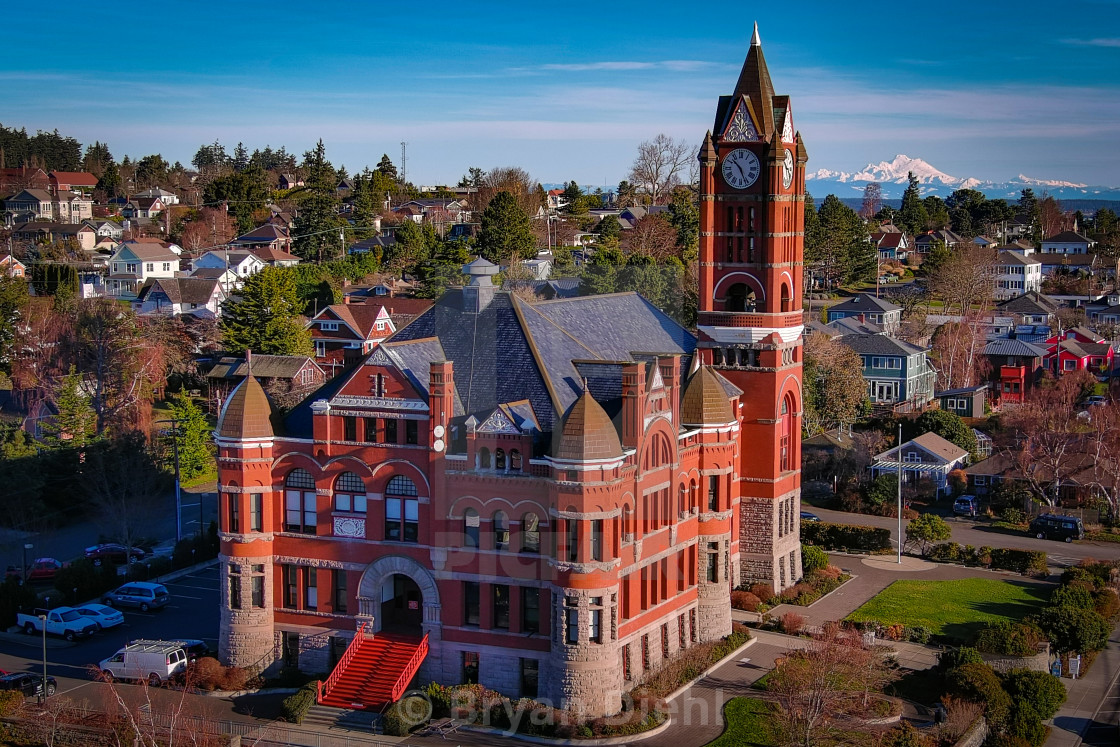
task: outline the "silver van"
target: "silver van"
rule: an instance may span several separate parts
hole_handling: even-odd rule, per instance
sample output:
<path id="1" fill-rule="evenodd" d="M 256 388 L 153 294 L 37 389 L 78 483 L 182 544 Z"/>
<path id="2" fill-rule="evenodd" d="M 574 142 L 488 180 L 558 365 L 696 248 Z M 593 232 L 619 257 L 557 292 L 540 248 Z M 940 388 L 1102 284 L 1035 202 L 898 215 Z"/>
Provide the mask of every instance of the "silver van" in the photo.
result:
<path id="1" fill-rule="evenodd" d="M 146 582 L 131 582 L 105 594 L 101 602 L 108 606 L 128 606 L 135 607 L 145 612 L 162 607 L 167 604 L 170 598 L 167 588 L 161 584 Z"/>
<path id="2" fill-rule="evenodd" d="M 188 657 L 180 643 L 154 640 L 137 640 L 120 649 L 117 653 L 99 663 L 99 669 L 105 679 L 146 680 L 150 686 L 158 686 L 187 668 Z"/>

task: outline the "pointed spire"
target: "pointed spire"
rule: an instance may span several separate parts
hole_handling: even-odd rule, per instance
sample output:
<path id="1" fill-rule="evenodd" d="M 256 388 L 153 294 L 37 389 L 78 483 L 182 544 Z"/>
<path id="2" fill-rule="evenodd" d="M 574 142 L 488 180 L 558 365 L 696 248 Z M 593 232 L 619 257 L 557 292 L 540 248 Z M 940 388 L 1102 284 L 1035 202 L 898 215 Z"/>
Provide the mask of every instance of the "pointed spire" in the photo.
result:
<path id="1" fill-rule="evenodd" d="M 693 376 L 699 371 L 701 364 L 699 351 L 694 351 L 690 367 L 689 373 L 689 377 Z"/>
<path id="2" fill-rule="evenodd" d="M 716 149 L 713 140 L 712 135 L 710 130 L 708 130 L 704 139 L 699 156 L 700 163 L 713 163 L 718 160 Z"/>
<path id="3" fill-rule="evenodd" d="M 750 98 L 755 112 L 760 118 L 761 135 L 768 140 L 770 135 L 775 129 L 773 106 L 774 89 L 761 47 L 756 24 L 750 47 L 734 92 L 735 97 L 742 95 Z"/>

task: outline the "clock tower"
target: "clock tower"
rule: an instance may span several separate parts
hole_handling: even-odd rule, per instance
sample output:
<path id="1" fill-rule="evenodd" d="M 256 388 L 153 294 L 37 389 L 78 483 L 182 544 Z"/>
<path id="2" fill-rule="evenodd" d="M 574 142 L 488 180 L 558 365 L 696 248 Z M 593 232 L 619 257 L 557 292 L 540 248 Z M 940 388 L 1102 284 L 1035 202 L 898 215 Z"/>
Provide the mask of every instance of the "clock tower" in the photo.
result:
<path id="1" fill-rule="evenodd" d="M 800 495 L 800 441 L 802 404 L 802 284 L 806 148 L 794 128 L 790 97 L 776 95 L 762 50 L 756 23 L 749 51 L 732 95 L 719 97 L 713 130 L 706 135 L 700 154 L 699 345 L 701 357 L 741 390 L 741 446 L 734 480 L 740 502 L 738 583 L 769 582 L 777 591 L 795 584 L 801 576 L 799 529 Z"/>

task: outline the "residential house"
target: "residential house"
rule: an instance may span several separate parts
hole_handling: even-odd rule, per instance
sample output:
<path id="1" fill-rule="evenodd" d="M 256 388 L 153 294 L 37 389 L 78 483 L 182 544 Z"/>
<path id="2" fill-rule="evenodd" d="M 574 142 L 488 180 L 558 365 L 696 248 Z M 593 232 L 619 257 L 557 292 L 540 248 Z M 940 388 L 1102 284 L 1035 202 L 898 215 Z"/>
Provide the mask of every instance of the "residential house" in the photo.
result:
<path id="1" fill-rule="evenodd" d="M 459 240 L 468 241 L 477 237 L 481 229 L 481 224 L 460 222 L 452 225 L 448 230 L 446 237 L 448 241 L 452 241 Z"/>
<path id="2" fill-rule="evenodd" d="M 60 195 L 65 192 L 76 192 L 88 195 L 97 187 L 98 179 L 93 174 L 86 172 L 71 172 L 53 171 L 48 174 L 49 189 L 55 195 Z"/>
<path id="3" fill-rule="evenodd" d="M 1074 231 L 1067 230 L 1043 239 L 1041 251 L 1045 254 L 1090 254 L 1097 242 L 1090 239 Z"/>
<path id="4" fill-rule="evenodd" d="M 987 401 L 988 383 L 983 383 L 977 385 L 942 391 L 935 394 L 941 409 L 955 414 L 963 418 L 982 418 L 986 416 L 985 408 Z"/>
<path id="5" fill-rule="evenodd" d="M 221 285 L 227 295 L 233 291 L 242 287 L 243 282 L 233 271 L 228 268 L 197 268 L 190 273 L 189 277 L 194 278 L 199 278 L 216 281 Z"/>
<path id="6" fill-rule="evenodd" d="M 280 190 L 288 190 L 303 186 L 305 183 L 303 179 L 295 175 L 288 173 L 284 173 L 279 175 L 279 181 L 278 185 Z"/>
<path id="7" fill-rule="evenodd" d="M 939 492 L 949 491 L 948 476 L 951 471 L 968 466 L 969 452 L 931 431 L 875 456 L 869 468 L 873 477 L 885 474 L 896 475 L 901 471 L 903 484 L 917 485 L 928 479 Z"/>
<path id="8" fill-rule="evenodd" d="M 223 269 L 227 268 L 234 272 L 242 280 L 258 272 L 265 267 L 265 262 L 250 251 L 232 251 L 223 249 L 209 251 L 194 261 L 192 267 L 196 270 L 205 268 L 216 269 Z"/>
<path id="9" fill-rule="evenodd" d="M 873 404 L 887 406 L 896 411 L 919 411 L 925 408 L 932 399 L 936 373 L 928 361 L 927 350 L 883 334 L 850 334 L 838 339 L 861 356 L 863 367 L 863 377 L 867 383 L 869 396 Z"/>
<path id="10" fill-rule="evenodd" d="M 348 179 L 341 179 L 336 186 L 336 192 L 343 194 L 348 194 L 352 192 L 354 188 L 353 180 Z"/>
<path id="11" fill-rule="evenodd" d="M 270 394 L 293 405 L 299 402 L 306 394 L 322 385 L 327 380 L 324 371 L 313 359 L 307 356 L 251 355 L 252 374 Z M 245 377 L 249 369 L 244 357 L 223 357 L 207 374 L 212 399 L 217 399 L 224 402 L 229 394 Z"/>
<path id="12" fill-rule="evenodd" d="M 552 263 L 549 259 L 535 258 L 521 261 L 521 265 L 529 274 L 531 279 L 536 280 L 547 280 L 551 274 Z"/>
<path id="13" fill-rule="evenodd" d="M 42 189 L 30 188 L 24 189 L 3 201 L 5 212 L 21 222 L 27 222 L 30 215 L 30 221 L 53 221 L 55 217 L 53 196 L 47 191 Z"/>
<path id="14" fill-rule="evenodd" d="M 1017 337 L 995 339 L 988 342 L 981 352 L 990 363 L 992 380 L 995 388 L 995 398 L 1002 404 L 1022 402 L 1041 377 L 1043 372 L 1043 361 L 1047 353 L 1047 348 L 1021 339 Z"/>
<path id="15" fill-rule="evenodd" d="M 997 301 L 1005 300 L 1031 292 L 1041 293 L 1042 281 L 1042 261 L 1033 256 L 1025 256 L 1018 252 L 1004 250 L 998 253 L 995 264 L 995 279 L 994 296 Z"/>
<path id="16" fill-rule="evenodd" d="M 1075 327 L 1053 336 L 1046 341 L 1047 352 L 1044 358 L 1044 367 L 1055 375 L 1082 370 L 1086 370 L 1098 375 L 1112 375 L 1114 352 L 1112 346 L 1099 335 L 1086 327 Z"/>
<path id="17" fill-rule="evenodd" d="M 158 217 L 166 208 L 166 204 L 158 197 L 134 197 L 125 205 L 120 214 L 126 218 L 146 218 L 150 219 Z"/>
<path id="18" fill-rule="evenodd" d="M 18 241 L 49 244 L 72 241 L 80 248 L 84 250 L 92 250 L 96 242 L 96 235 L 93 229 L 86 224 L 67 224 L 48 222 L 30 222 L 16 226 L 12 232 L 12 238 Z"/>
<path id="19" fill-rule="evenodd" d="M 384 253 L 384 250 L 396 244 L 395 236 L 389 235 L 383 235 L 367 239 L 357 241 L 350 245 L 348 249 L 348 254 L 360 254 L 372 251 Z"/>
<path id="20" fill-rule="evenodd" d="M 973 238 L 971 242 L 972 245 L 979 248 L 992 248 L 997 246 L 999 242 L 989 237 L 982 235 L 980 235 Z"/>
<path id="21" fill-rule="evenodd" d="M 1106 279 L 1116 279 L 1120 261 L 1116 258 L 1098 254 L 1062 253 L 1045 253 L 1037 256 L 1042 263 L 1042 272 L 1044 276 L 1059 274 L 1079 274 L 1087 276 L 1094 276 Z"/>
<path id="22" fill-rule="evenodd" d="M 911 239 L 907 234 L 896 231 L 883 231 L 872 233 L 870 237 L 871 241 L 877 247 L 880 260 L 895 260 L 904 261 L 913 247 Z"/>
<path id="23" fill-rule="evenodd" d="M 297 265 L 301 261 L 299 257 L 286 251 L 270 248 L 249 250 L 269 267 L 289 267 Z"/>
<path id="24" fill-rule="evenodd" d="M 76 223 L 91 219 L 93 215 L 93 203 L 91 198 L 80 192 L 58 191 L 52 205 L 54 217 L 57 221 L 69 223 Z"/>
<path id="25" fill-rule="evenodd" d="M 183 314 L 202 314 L 219 316 L 222 302 L 226 299 L 226 291 L 217 279 L 190 277 L 173 277 L 171 278 L 154 278 L 147 281 L 137 294 L 137 298 L 132 302 L 133 308 L 137 313 L 176 316 Z"/>
<path id="26" fill-rule="evenodd" d="M 170 206 L 180 204 L 180 199 L 177 194 L 157 187 L 154 187 L 134 195 L 132 199 L 157 199 L 165 206 Z"/>
<path id="27" fill-rule="evenodd" d="M 247 233 L 237 237 L 228 242 L 229 248 L 234 249 L 246 250 L 252 252 L 259 249 L 272 249 L 287 253 L 291 248 L 291 240 L 289 230 L 281 226 L 270 224 L 265 224 Z"/>
<path id="28" fill-rule="evenodd" d="M 173 278 L 179 270 L 179 256 L 160 244 L 152 242 L 130 242 L 122 243 L 109 261 L 109 277 L 106 285 L 108 295 L 116 297 L 133 298 L 144 284 L 152 278 Z"/>
<path id="29" fill-rule="evenodd" d="M 315 349 L 315 360 L 332 377 L 341 369 L 355 363 L 363 356 L 367 354 L 379 343 L 397 330 L 387 308 L 382 303 L 344 303 L 327 306 L 318 312 L 306 325 L 310 331 Z"/>
<path id="30" fill-rule="evenodd" d="M 1055 498 L 1064 509 L 1098 505 L 1102 499 L 1116 499 L 1117 487 L 1114 476 L 1118 470 L 1109 457 L 1101 459 L 1083 444 L 1074 443 L 1063 461 L 1061 481 L 1056 481 L 1051 468 L 1040 464 L 1030 464 L 1026 473 L 1013 454 L 997 453 L 964 469 L 969 492 L 978 495 L 988 495 L 1004 482 L 1033 483 L 1049 497 Z M 1037 506 L 1028 501 L 1022 508 L 1029 512 L 1038 510 Z"/>
<path id="31" fill-rule="evenodd" d="M 952 231 L 947 229 L 942 229 L 928 232 L 919 236 L 915 237 L 914 244 L 915 250 L 921 254 L 928 254 L 936 244 L 941 243 L 948 249 L 952 250 L 960 248 L 965 242 L 964 238 Z"/>
<path id="32" fill-rule="evenodd" d="M 46 387 L 31 387 L 22 389 L 0 389 L 0 423 L 20 429 L 36 440 L 41 440 L 44 436 L 44 425 L 59 414 Z"/>
<path id="33" fill-rule="evenodd" d="M 557 211 L 567 206 L 567 200 L 563 197 L 564 193 L 564 190 L 558 189 L 552 189 L 547 191 L 547 206 L 550 211 Z"/>
<path id="34" fill-rule="evenodd" d="M 26 277 L 26 266 L 19 260 L 10 254 L 0 256 L 0 276 L 18 278 L 22 278 Z"/>
<path id="35" fill-rule="evenodd" d="M 827 321 L 831 322 L 846 317 L 853 317 L 861 321 L 871 322 L 881 327 L 889 334 L 893 334 L 897 332 L 901 323 L 901 307 L 886 300 L 867 294 L 858 294 L 852 298 L 827 308 Z"/>
<path id="36" fill-rule="evenodd" d="M 94 229 L 98 239 L 107 238 L 117 240 L 123 239 L 124 234 L 124 229 L 122 225 L 116 222 L 107 220 L 88 220 L 85 222 Z"/>
<path id="37" fill-rule="evenodd" d="M 1017 239 L 1029 239 L 1034 230 L 1034 219 L 1028 214 L 1021 214 L 1003 223 L 1004 235 L 1004 241 L 1013 241 Z"/>
<path id="38" fill-rule="evenodd" d="M 50 181 L 48 175 L 41 169 L 22 166 L 9 168 L 0 168 L 0 194 L 11 194 L 24 189 L 36 189 L 50 191 Z"/>
<path id="39" fill-rule="evenodd" d="M 997 304 L 997 314 L 1014 316 L 1021 324 L 1040 325 L 1050 325 L 1058 308 L 1058 304 L 1039 291 L 1026 291 L 1022 294 Z"/>

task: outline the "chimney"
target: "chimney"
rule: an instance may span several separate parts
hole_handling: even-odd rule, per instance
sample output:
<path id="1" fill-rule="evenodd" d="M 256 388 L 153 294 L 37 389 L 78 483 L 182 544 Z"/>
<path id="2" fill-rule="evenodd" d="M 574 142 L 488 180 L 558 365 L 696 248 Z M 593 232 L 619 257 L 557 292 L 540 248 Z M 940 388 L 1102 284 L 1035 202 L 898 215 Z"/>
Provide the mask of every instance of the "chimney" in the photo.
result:
<path id="1" fill-rule="evenodd" d="M 463 267 L 463 273 L 469 276 L 469 282 L 462 290 L 462 310 L 466 313 L 479 313 L 489 306 L 494 296 L 495 288 L 492 282 L 492 278 L 501 268 L 483 258 L 479 257 Z"/>
<path id="2" fill-rule="evenodd" d="M 353 303 L 351 294 L 345 294 L 344 297 L 344 305 L 349 305 Z"/>

